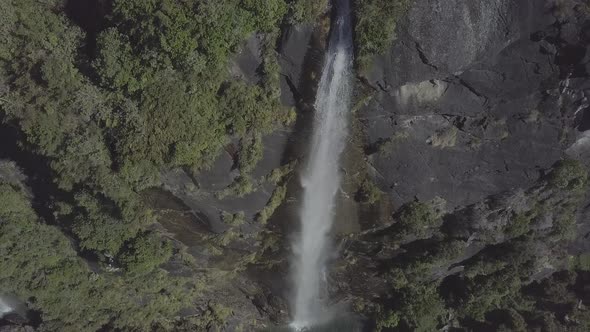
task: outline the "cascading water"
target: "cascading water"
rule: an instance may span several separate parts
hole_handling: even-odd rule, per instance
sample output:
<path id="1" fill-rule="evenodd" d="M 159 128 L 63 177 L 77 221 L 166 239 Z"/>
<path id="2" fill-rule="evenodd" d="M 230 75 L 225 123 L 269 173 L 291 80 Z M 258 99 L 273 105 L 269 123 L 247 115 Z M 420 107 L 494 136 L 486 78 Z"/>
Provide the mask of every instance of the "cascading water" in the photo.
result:
<path id="1" fill-rule="evenodd" d="M 335 213 L 335 197 L 340 185 L 339 159 L 345 145 L 350 104 L 353 50 L 349 0 L 335 0 L 335 14 L 330 36 L 329 45 L 315 104 L 315 117 L 309 158 L 301 180 L 303 188 L 303 200 L 300 213 L 301 223 L 301 231 L 298 235 L 294 244 L 294 277 L 295 291 L 293 304 L 294 316 L 291 326 L 299 330 L 321 323 L 326 314 L 321 295 L 325 281 L 324 274 L 327 254 L 329 247 L 329 236 Z"/>
<path id="2" fill-rule="evenodd" d="M 4 315 L 13 311 L 13 308 L 1 298 L 0 299 L 0 317 L 1 319 Z"/>

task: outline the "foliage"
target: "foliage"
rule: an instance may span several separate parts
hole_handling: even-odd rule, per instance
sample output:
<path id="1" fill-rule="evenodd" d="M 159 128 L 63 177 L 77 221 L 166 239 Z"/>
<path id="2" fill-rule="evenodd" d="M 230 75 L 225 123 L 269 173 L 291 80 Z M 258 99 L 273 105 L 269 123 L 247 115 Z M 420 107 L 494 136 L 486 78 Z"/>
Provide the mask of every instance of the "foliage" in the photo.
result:
<path id="1" fill-rule="evenodd" d="M 390 157 L 395 147 L 399 142 L 404 140 L 408 138 L 409 133 L 404 131 L 402 132 L 397 132 L 391 136 L 387 138 L 378 140 L 373 144 L 365 148 L 366 154 L 371 154 L 377 152 L 382 154 L 383 156 Z"/>
<path id="2" fill-rule="evenodd" d="M 136 274 L 141 274 L 151 272 L 154 268 L 167 261 L 172 256 L 172 247 L 170 241 L 163 241 L 158 235 L 147 232 L 139 235 L 128 242 L 123 252 L 118 258 L 119 262 L 125 267 L 127 271 Z"/>
<path id="3" fill-rule="evenodd" d="M 578 270 L 590 272 L 590 253 L 584 253 L 579 255 L 570 257 L 569 267 L 574 270 Z"/>
<path id="4" fill-rule="evenodd" d="M 277 168 L 273 169 L 269 175 L 267 175 L 266 180 L 275 185 L 279 184 L 282 181 L 294 170 L 298 162 L 297 160 L 294 160 L 290 162 Z"/>
<path id="5" fill-rule="evenodd" d="M 40 222 L 31 206 L 27 197 L 20 191 L 6 184 L 0 184 L 0 197 L 12 204 L 0 204 L 0 268 L 0 288 L 5 292 L 11 293 L 21 299 L 26 299 L 30 308 L 40 312 L 43 320 L 42 330 L 77 331 L 92 331 L 104 328 L 110 329 L 147 330 L 154 324 L 160 323 L 164 324 L 183 306 L 187 305 L 191 293 L 185 286 L 187 280 L 170 277 L 160 271 L 155 271 L 142 278 L 93 273 L 77 255 L 73 248 L 70 240 L 57 228 Z"/>
<path id="6" fill-rule="evenodd" d="M 577 184 L 587 182 L 585 170 L 577 162 L 566 162 L 558 163 L 546 178 L 540 178 L 539 184 L 524 192 L 524 198 L 519 195 L 490 199 L 483 205 L 477 204 L 463 209 L 443 218 L 457 230 L 443 234 L 436 231 L 440 220 L 435 204 L 413 202 L 402 207 L 394 216 L 396 224 L 366 237 L 380 236 L 375 252 L 379 259 L 376 267 L 369 267 L 370 272 L 380 276 L 390 289 L 383 292 L 377 310 L 364 307 L 364 311 L 371 311 L 378 327 L 388 327 L 394 330 L 418 330 L 421 319 L 412 316 L 419 311 L 420 295 L 409 291 L 441 282 L 436 294 L 441 304 L 431 303 L 429 307 L 442 309 L 438 315 L 426 315 L 425 330 L 435 330 L 444 325 L 469 330 L 522 331 L 536 330 L 565 331 L 581 331 L 586 329 L 590 321 L 586 304 L 587 284 L 590 279 L 587 272 L 587 254 L 566 257 L 569 244 L 575 234 L 577 208 L 583 203 L 583 192 Z M 498 236 L 488 243 L 487 237 L 475 238 L 472 226 L 481 224 L 483 219 L 489 227 L 497 227 Z M 564 267 L 562 259 L 567 259 L 570 272 L 562 271 L 546 277 L 547 267 Z M 387 241 L 390 234 L 395 242 L 391 245 Z M 404 292 L 412 293 L 412 297 L 403 297 Z M 512 196 L 520 200 L 512 203 Z M 460 223 L 466 223 L 461 231 Z M 498 221 L 502 227 L 494 226 Z"/>
<path id="7" fill-rule="evenodd" d="M 67 215 L 67 224 L 84 249 L 116 253 L 124 242 L 134 237 L 140 229 L 150 223 L 149 212 L 142 204 L 136 191 L 158 184 L 159 169 L 174 166 L 204 167 L 211 162 L 232 133 L 241 136 L 252 133 L 254 145 L 241 159 L 245 169 L 252 168 L 260 152 L 260 135 L 292 119 L 292 112 L 280 105 L 277 93 L 278 79 L 267 80 L 260 86 L 229 80 L 225 68 L 230 56 L 245 37 L 255 31 L 269 31 L 281 21 L 288 7 L 283 1 L 204 1 L 196 4 L 174 1 L 115 1 L 105 29 L 98 34 L 95 58 L 87 59 L 77 51 L 82 41 L 82 32 L 67 19 L 60 2 L 3 1 L 6 17 L 0 34 L 5 41 L 0 62 L 2 81 L 11 86 L 2 106 L 3 119 L 23 132 L 24 147 L 44 158 L 58 188 L 66 192 L 67 203 L 75 207 Z M 276 55 L 269 51 L 265 57 L 265 76 L 277 77 Z M 242 176 L 233 188 L 241 195 L 251 190 L 251 182 Z"/>
<path id="8" fill-rule="evenodd" d="M 514 296 L 517 294 L 520 287 L 520 280 L 515 272 L 509 268 L 506 270 L 497 272 L 488 276 L 480 276 L 470 280 L 467 288 L 470 295 L 469 298 L 464 300 L 460 307 L 464 315 L 479 320 L 485 320 L 485 313 L 496 308 L 505 306 L 512 301 Z"/>
<path id="9" fill-rule="evenodd" d="M 525 287 L 522 290 L 525 299 L 531 303 L 531 314 L 525 315 L 530 328 L 539 328 L 545 330 L 553 328 L 554 331 L 582 331 L 587 329 L 590 325 L 590 313 L 584 305 L 579 305 L 585 302 L 585 295 L 584 290 L 587 284 L 589 275 L 585 272 L 559 271 L 541 281 L 536 281 Z"/>
<path id="10" fill-rule="evenodd" d="M 235 81 L 224 87 L 224 96 L 220 101 L 220 110 L 225 116 L 226 125 L 232 133 L 242 136 L 252 129 L 256 129 L 262 133 L 267 133 L 273 129 L 277 125 L 290 122 L 292 120 L 291 113 L 281 106 L 278 100 L 271 95 L 268 95 L 261 87 L 252 87 L 241 81 Z"/>
<path id="11" fill-rule="evenodd" d="M 464 252 L 467 244 L 463 241 L 457 240 L 443 240 L 430 245 L 425 245 L 420 249 L 414 250 L 405 258 L 407 262 L 405 263 L 404 270 L 406 275 L 419 278 L 424 275 L 431 273 L 431 269 L 443 266 L 451 261 L 460 257 Z"/>
<path id="12" fill-rule="evenodd" d="M 288 8 L 287 4 L 283 1 L 252 0 L 245 0 L 241 3 L 249 13 L 250 17 L 248 21 L 252 21 L 257 31 L 268 32 L 273 30 L 281 21 L 287 12 Z"/>
<path id="13" fill-rule="evenodd" d="M 232 214 L 227 212 L 223 211 L 221 217 L 224 223 L 227 225 L 234 227 L 239 226 L 245 223 L 245 214 L 242 212 Z"/>
<path id="14" fill-rule="evenodd" d="M 297 23 L 316 23 L 321 15 L 325 12 L 328 4 L 328 0 L 293 0 L 291 3 L 291 18 L 292 22 Z"/>
<path id="15" fill-rule="evenodd" d="M 570 214 L 565 214 L 558 217 L 554 221 L 551 233 L 551 237 L 556 241 L 569 240 L 574 240 L 576 233 L 576 216 L 572 213 L 568 213 Z"/>
<path id="16" fill-rule="evenodd" d="M 500 324 L 498 330 L 503 331 L 527 332 L 527 325 L 525 320 L 519 312 L 513 309 L 502 310 L 503 315 L 502 320 L 505 322 Z"/>
<path id="17" fill-rule="evenodd" d="M 381 331 L 385 328 L 394 328 L 398 326 L 399 324 L 399 319 L 400 321 L 399 315 L 395 312 L 391 310 L 389 310 L 385 312 L 380 314 L 376 319 L 376 331 Z"/>
<path id="18" fill-rule="evenodd" d="M 237 197 L 242 197 L 254 191 L 255 189 L 255 185 L 252 180 L 250 176 L 246 175 L 247 176 L 239 176 L 226 188 L 216 193 L 217 198 L 222 199 L 230 195 L 239 196 Z"/>
<path id="19" fill-rule="evenodd" d="M 357 66 L 362 70 L 367 69 L 369 65 L 372 56 L 384 53 L 391 43 L 394 38 L 394 33 L 398 22 L 409 8 L 410 0 L 397 0 L 393 1 L 383 0 L 354 0 L 355 32 L 356 58 Z"/>
<path id="20" fill-rule="evenodd" d="M 262 159 L 263 155 L 263 149 L 262 138 L 260 134 L 253 134 L 255 135 L 250 135 L 242 139 L 241 144 L 240 152 L 238 158 L 238 167 L 242 173 L 249 173 L 253 171 L 258 162 Z"/>
<path id="21" fill-rule="evenodd" d="M 588 171 L 580 161 L 570 159 L 566 159 L 557 163 L 552 170 L 548 177 L 549 184 L 554 187 L 562 189 L 568 189 L 574 191 L 578 191 L 586 186 L 588 182 Z"/>
<path id="22" fill-rule="evenodd" d="M 127 36 L 120 33 L 116 28 L 110 28 L 101 33 L 97 40 L 98 54 L 97 58 L 94 62 L 93 66 L 101 80 L 101 83 L 104 87 L 115 90 L 122 90 L 128 93 L 135 93 L 142 85 L 143 77 L 137 77 L 141 71 L 141 63 L 138 59 L 134 57 L 132 48 Z"/>
<path id="23" fill-rule="evenodd" d="M 445 313 L 445 309 L 444 304 L 438 293 L 437 284 L 425 284 L 421 285 L 412 285 L 395 292 L 395 296 L 398 298 L 399 306 L 397 309 L 402 323 L 408 330 L 417 331 L 434 331 L 438 329 L 439 322 Z"/>
<path id="24" fill-rule="evenodd" d="M 382 193 L 373 181 L 369 179 L 365 179 L 361 184 L 356 194 L 356 200 L 364 203 L 371 204 L 375 204 L 381 197 Z"/>
<path id="25" fill-rule="evenodd" d="M 159 184 L 159 174 L 164 169 L 181 166 L 199 169 L 209 165 L 231 136 L 240 139 L 251 136 L 259 145 L 261 136 L 292 120 L 295 112 L 280 105 L 278 64 L 274 50 L 279 26 L 288 14 L 289 7 L 286 1 L 233 0 L 188 2 L 175 0 L 115 0 L 101 30 L 87 35 L 66 16 L 66 1 L 7 0 L 0 3 L 3 18 L 0 23 L 0 118 L 3 128 L 14 128 L 17 141 L 5 143 L 18 149 L 18 155 L 34 156 L 36 164 L 29 171 L 43 175 L 42 182 L 43 217 L 54 226 L 40 223 L 25 194 L 12 185 L 0 183 L 1 288 L 31 302 L 31 307 L 42 312 L 43 329 L 64 331 L 172 329 L 173 319 L 194 295 L 184 279 L 169 276 L 158 267 L 169 260 L 172 252 L 171 245 L 157 232 L 148 230 L 155 219 L 140 195 L 142 190 Z M 256 32 L 264 32 L 266 37 L 263 66 L 264 79 L 256 86 L 230 78 L 227 66 L 244 39 Z M 74 248 L 86 257 L 116 262 L 124 268 L 117 274 L 91 273 Z M 241 195 L 253 189 L 251 178 L 243 175 L 232 189 Z M 253 151 L 243 153 L 243 168 L 253 167 L 257 157 L 256 145 Z M 91 54 L 81 52 L 85 43 L 97 44 Z"/>
<path id="26" fill-rule="evenodd" d="M 0 183 L 0 200 L 2 203 L 2 209 L 0 209 L 0 221 L 5 220 L 4 222 L 11 220 L 35 220 L 35 215 L 28 201 L 23 193 L 14 188 L 10 185 L 5 183 Z"/>
<path id="27" fill-rule="evenodd" d="M 426 235 L 429 229 L 436 226 L 440 223 L 440 219 L 437 214 L 433 206 L 427 203 L 415 201 L 404 205 L 396 217 L 398 222 L 394 225 L 396 237 L 403 238 L 412 235 L 420 238 Z"/>
<path id="28" fill-rule="evenodd" d="M 263 209 L 263 210 L 258 213 L 256 217 L 256 221 L 263 224 L 267 223 L 268 219 L 272 216 L 277 208 L 282 204 L 285 199 L 287 191 L 287 187 L 285 183 L 276 187 L 271 196 L 267 204 Z"/>
<path id="29" fill-rule="evenodd" d="M 506 227 L 504 233 L 510 237 L 517 237 L 523 235 L 529 231 L 529 226 L 535 216 L 533 213 L 527 212 L 528 213 L 515 214 L 508 225 Z"/>

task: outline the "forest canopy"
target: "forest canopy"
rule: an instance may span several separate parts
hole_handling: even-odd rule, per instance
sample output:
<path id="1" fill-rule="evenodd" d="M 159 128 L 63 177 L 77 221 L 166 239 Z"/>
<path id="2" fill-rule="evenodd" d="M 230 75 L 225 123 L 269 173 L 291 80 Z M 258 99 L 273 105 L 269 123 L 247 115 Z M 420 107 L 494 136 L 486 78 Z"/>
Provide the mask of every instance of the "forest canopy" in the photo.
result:
<path id="1" fill-rule="evenodd" d="M 0 112 L 2 138 L 2 157 L 24 160 L 32 179 L 43 190 L 31 197 L 19 187 L 5 183 L 0 184 L 0 215 L 2 268 L 0 274 L 1 290 L 29 300 L 31 309 L 40 311 L 45 328 L 75 331 L 111 328 L 144 330 L 156 326 L 169 329 L 176 324 L 172 318 L 185 306 L 200 286 L 197 281 L 169 275 L 158 266 L 179 254 L 169 241 L 153 230 L 155 216 L 141 197 L 142 190 L 159 184 L 161 170 L 180 166 L 196 170 L 207 167 L 230 139 L 249 141 L 294 120 L 294 111 L 280 103 L 277 59 L 275 49 L 282 22 L 301 21 L 314 12 L 311 2 L 217 0 L 213 1 L 141 0 L 84 1 L 85 6 L 62 0 L 6 0 L 0 2 Z M 264 42 L 261 73 L 266 79 L 256 84 L 232 77 L 227 67 L 245 39 L 260 33 Z M 81 256 L 99 265 L 100 273 L 92 272 Z M 245 172 L 249 172 L 253 166 L 244 164 Z"/>

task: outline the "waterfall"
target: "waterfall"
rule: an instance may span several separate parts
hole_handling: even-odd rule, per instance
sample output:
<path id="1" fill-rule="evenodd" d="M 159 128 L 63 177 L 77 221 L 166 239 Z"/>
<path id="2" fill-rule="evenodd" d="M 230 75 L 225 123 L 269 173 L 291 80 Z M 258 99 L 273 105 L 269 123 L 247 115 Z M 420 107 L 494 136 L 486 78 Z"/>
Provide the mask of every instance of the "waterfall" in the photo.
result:
<path id="1" fill-rule="evenodd" d="M 0 297 L 0 317 L 1 319 L 4 315 L 13 311 L 13 308 Z"/>
<path id="2" fill-rule="evenodd" d="M 336 0 L 334 4 L 334 17 L 330 34 L 329 45 L 316 98 L 312 140 L 308 160 L 301 179 L 303 190 L 303 200 L 300 213 L 301 230 L 294 241 L 294 280 L 293 321 L 291 326 L 299 330 L 320 323 L 327 314 L 322 294 L 325 289 L 325 273 L 326 258 L 330 249 L 329 236 L 335 213 L 335 197 L 340 187 L 339 160 L 346 143 L 347 125 L 350 107 L 353 50 L 349 0 Z"/>

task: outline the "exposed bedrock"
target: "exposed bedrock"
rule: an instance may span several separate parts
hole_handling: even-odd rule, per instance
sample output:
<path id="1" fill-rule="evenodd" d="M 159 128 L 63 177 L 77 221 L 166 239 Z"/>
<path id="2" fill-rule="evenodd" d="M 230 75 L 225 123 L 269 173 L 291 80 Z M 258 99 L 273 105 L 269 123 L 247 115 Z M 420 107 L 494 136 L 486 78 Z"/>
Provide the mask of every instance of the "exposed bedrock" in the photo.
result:
<path id="1" fill-rule="evenodd" d="M 415 198 L 427 200 L 439 195 L 447 201 L 449 209 L 478 201 L 489 195 L 518 187 L 528 186 L 548 167 L 566 154 L 588 161 L 589 142 L 587 128 L 589 84 L 587 78 L 589 38 L 586 15 L 576 5 L 577 1 L 541 4 L 537 1 L 476 1 L 456 0 L 450 1 L 416 0 L 398 29 L 397 38 L 386 55 L 378 56 L 372 68 L 362 74 L 364 82 L 372 87 L 373 93 L 357 115 L 366 135 L 366 149 L 370 166 L 374 167 L 374 175 L 381 189 L 389 193 L 396 207 Z"/>

